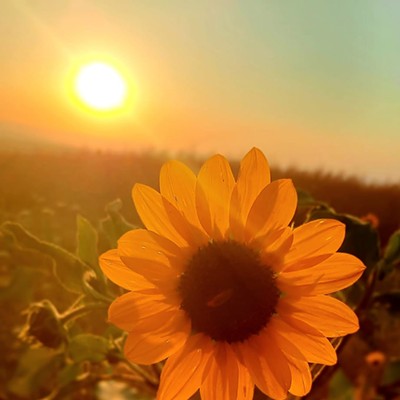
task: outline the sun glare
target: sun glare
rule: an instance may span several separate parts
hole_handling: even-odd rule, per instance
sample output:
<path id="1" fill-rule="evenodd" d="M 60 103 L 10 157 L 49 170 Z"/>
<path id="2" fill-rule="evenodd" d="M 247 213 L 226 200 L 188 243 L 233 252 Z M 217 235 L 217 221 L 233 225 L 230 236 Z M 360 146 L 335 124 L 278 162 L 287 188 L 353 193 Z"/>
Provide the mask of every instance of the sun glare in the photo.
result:
<path id="1" fill-rule="evenodd" d="M 99 111 L 110 111 L 122 107 L 127 97 L 127 84 L 119 71 L 112 66 L 103 62 L 92 62 L 81 67 L 76 76 L 74 88 L 78 97 L 85 105 L 94 110 Z"/>

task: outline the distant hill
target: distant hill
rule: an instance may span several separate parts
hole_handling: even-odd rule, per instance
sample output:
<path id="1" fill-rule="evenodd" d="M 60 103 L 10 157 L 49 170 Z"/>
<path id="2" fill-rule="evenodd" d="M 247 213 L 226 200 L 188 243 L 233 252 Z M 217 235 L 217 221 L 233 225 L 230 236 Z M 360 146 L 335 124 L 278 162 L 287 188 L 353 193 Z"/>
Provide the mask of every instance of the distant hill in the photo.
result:
<path id="1" fill-rule="evenodd" d="M 15 151 L 28 152 L 42 150 L 65 150 L 66 146 L 61 143 L 42 136 L 40 133 L 29 127 L 21 125 L 4 122 L 0 122 L 0 147 L 1 151 Z"/>
<path id="2" fill-rule="evenodd" d="M 57 215 L 57 221 L 63 223 L 65 228 L 70 225 L 69 232 L 73 232 L 70 243 L 75 243 L 75 214 L 79 212 L 94 222 L 105 216 L 105 205 L 119 197 L 122 201 L 122 212 L 127 219 L 136 225 L 140 222 L 132 204 L 131 190 L 134 183 L 139 182 L 158 188 L 158 177 L 161 166 L 167 158 L 165 154 L 149 153 L 122 153 L 84 150 L 66 151 L 26 151 L 4 152 L 0 150 L 0 221 L 18 219 L 27 213 L 34 219 L 47 218 L 48 214 Z M 400 185 L 386 185 L 366 184 L 354 178 L 348 178 L 317 172 L 304 172 L 297 170 L 283 170 L 272 168 L 273 179 L 291 178 L 297 188 L 309 193 L 316 199 L 328 203 L 340 213 L 348 213 L 361 218 L 373 214 L 377 219 L 382 241 L 384 244 L 391 233 L 400 228 Z M 179 158 L 196 171 L 200 167 L 201 159 L 188 156 Z M 41 220 L 36 225 L 49 228 L 49 223 Z M 238 161 L 231 161 L 234 171 L 238 171 Z"/>

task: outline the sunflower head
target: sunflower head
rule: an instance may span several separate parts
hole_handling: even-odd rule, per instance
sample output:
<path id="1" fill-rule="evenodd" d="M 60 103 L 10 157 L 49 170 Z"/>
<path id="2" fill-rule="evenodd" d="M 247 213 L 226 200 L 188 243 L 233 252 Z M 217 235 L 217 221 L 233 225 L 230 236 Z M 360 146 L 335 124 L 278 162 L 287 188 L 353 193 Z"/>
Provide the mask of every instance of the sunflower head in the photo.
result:
<path id="1" fill-rule="evenodd" d="M 124 347 L 126 357 L 135 363 L 148 364 L 167 359 L 162 373 L 158 395 L 159 399 L 187 399 L 199 389 L 202 399 L 251 399 L 255 385 L 271 398 L 284 399 L 288 392 L 298 396 L 305 395 L 311 388 L 310 363 L 332 364 L 336 363 L 336 352 L 327 338 L 346 335 L 358 329 L 358 319 L 351 308 L 329 295 L 350 285 L 360 277 L 365 267 L 358 259 L 348 254 L 337 252 L 344 238 L 345 226 L 336 220 L 316 220 L 294 228 L 292 222 L 297 204 L 296 191 L 290 179 L 284 179 L 271 182 L 268 162 L 260 150 L 253 148 L 241 161 L 238 177 L 234 177 L 228 162 L 222 155 L 216 155 L 205 162 L 197 176 L 179 161 L 168 161 L 160 171 L 160 192 L 140 183 L 133 187 L 133 200 L 145 228 L 128 232 L 120 238 L 117 249 L 109 251 L 101 256 L 100 263 L 105 275 L 129 292 L 114 300 L 109 310 L 109 320 L 129 333 Z"/>
<path id="2" fill-rule="evenodd" d="M 180 277 L 178 289 L 182 299 L 181 308 L 185 310 L 191 321 L 193 331 L 205 333 L 216 341 L 225 341 L 229 343 L 246 340 L 250 336 L 259 332 L 267 323 L 275 311 L 279 296 L 279 291 L 275 284 L 273 271 L 262 263 L 258 252 L 238 242 L 230 240 L 218 242 L 211 242 L 197 251 L 190 259 L 186 269 Z"/>

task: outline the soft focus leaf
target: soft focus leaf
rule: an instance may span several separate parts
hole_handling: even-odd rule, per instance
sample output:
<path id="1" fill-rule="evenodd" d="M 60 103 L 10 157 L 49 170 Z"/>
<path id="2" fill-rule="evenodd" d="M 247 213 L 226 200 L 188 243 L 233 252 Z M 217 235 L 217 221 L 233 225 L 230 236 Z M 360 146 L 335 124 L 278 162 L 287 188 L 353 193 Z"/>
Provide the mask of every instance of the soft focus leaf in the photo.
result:
<path id="1" fill-rule="evenodd" d="M 98 239 L 97 231 L 95 229 L 87 219 L 79 215 L 78 214 L 77 221 L 77 254 L 80 259 L 90 265 L 93 269 L 98 270 L 98 253 L 97 249 Z"/>
<path id="2" fill-rule="evenodd" d="M 59 372 L 58 377 L 58 384 L 62 387 L 74 382 L 83 371 L 83 367 L 81 363 L 70 363 L 72 364 L 68 364 Z"/>
<path id="3" fill-rule="evenodd" d="M 384 252 L 384 257 L 385 263 L 390 264 L 395 264 L 399 262 L 400 262 L 400 230 L 396 230 L 392 235 L 389 240 Z"/>
<path id="4" fill-rule="evenodd" d="M 105 359 L 108 352 L 109 345 L 107 339 L 103 337 L 91 334 L 80 334 L 73 337 L 70 342 L 68 350 L 69 354 L 73 361 L 78 362 L 84 361 L 99 362 L 103 361 Z"/>
<path id="5" fill-rule="evenodd" d="M 7 388 L 10 393 L 16 397 L 29 399 L 40 398 L 39 393 L 42 392 L 44 388 L 49 388 L 49 383 L 55 379 L 57 371 L 62 362 L 63 356 L 61 353 L 45 347 L 41 347 L 39 348 L 31 348 L 26 351 L 19 360 L 17 368 L 13 377 L 8 383 Z"/>
<path id="6" fill-rule="evenodd" d="M 344 374 L 342 369 L 339 369 L 334 375 L 329 385 L 329 395 L 328 400 L 353 400 L 356 398 L 354 388 L 348 378 Z"/>
<path id="7" fill-rule="evenodd" d="M 400 384 L 400 360 L 397 360 L 390 362 L 386 365 L 383 376 L 382 381 L 382 385 L 390 385 L 396 382 Z"/>
<path id="8" fill-rule="evenodd" d="M 96 230 L 89 221 L 82 216 L 78 215 L 77 220 L 77 254 L 80 259 L 91 267 L 95 273 L 97 278 L 99 282 L 104 283 L 105 278 L 100 268 L 98 260 L 98 234 Z"/>
<path id="9" fill-rule="evenodd" d="M 20 245 L 30 249 L 34 249 L 50 256 L 53 260 L 53 268 L 55 276 L 58 278 L 60 284 L 66 289 L 71 292 L 77 293 L 81 293 L 82 283 L 82 278 L 83 274 L 87 268 L 86 264 L 81 261 L 78 257 L 59 246 L 41 240 L 27 231 L 27 230 L 20 225 L 12 222 L 7 222 L 3 224 L 3 228 L 13 234 Z"/>
<path id="10" fill-rule="evenodd" d="M 100 221 L 100 227 L 101 231 L 105 234 L 109 242 L 109 246 L 112 248 L 116 248 L 118 239 L 125 233 L 131 230 L 136 228 L 135 226 L 126 221 L 126 219 L 122 216 L 120 212 L 122 208 L 122 201 L 119 199 L 117 199 L 107 204 L 106 209 L 108 216 Z"/>

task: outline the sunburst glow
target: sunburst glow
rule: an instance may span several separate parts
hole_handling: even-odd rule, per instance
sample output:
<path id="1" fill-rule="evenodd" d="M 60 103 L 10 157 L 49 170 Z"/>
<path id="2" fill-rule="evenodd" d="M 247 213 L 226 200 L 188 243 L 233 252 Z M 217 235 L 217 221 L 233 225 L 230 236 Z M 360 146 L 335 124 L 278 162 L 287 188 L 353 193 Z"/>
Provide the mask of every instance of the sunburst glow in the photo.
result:
<path id="1" fill-rule="evenodd" d="M 74 87 L 77 95 L 82 102 L 91 109 L 99 111 L 107 111 L 116 109 L 123 106 L 127 96 L 127 84 L 120 72 L 112 66 L 103 62 L 92 62 L 80 68 L 76 77 Z"/>

